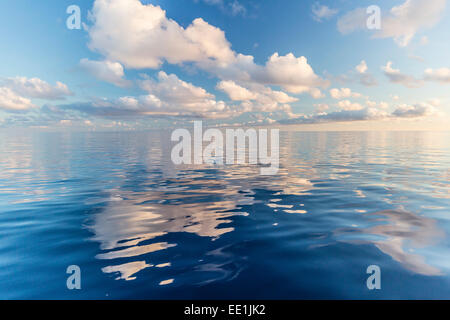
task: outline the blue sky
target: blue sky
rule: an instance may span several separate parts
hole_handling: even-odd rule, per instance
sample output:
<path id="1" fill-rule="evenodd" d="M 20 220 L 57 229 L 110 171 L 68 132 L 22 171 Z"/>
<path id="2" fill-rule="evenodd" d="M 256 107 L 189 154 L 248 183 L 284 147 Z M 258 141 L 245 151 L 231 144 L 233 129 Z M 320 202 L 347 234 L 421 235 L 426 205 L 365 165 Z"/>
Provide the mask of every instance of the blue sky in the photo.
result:
<path id="1" fill-rule="evenodd" d="M 359 123 L 390 128 L 445 128 L 448 124 L 450 72 L 450 22 L 447 0 L 352 1 L 202 0 L 179 0 L 141 1 L 137 0 L 43 1 L 19 0 L 0 3 L 0 36 L 4 43 L 0 52 L 0 127 L 79 128 L 95 129 L 124 127 L 133 129 L 169 125 L 201 118 L 212 123 L 279 124 L 304 124 L 330 127 L 343 121 L 352 125 Z M 381 30 L 367 30 L 365 9 L 374 4 L 381 8 Z M 66 8 L 71 5 L 80 6 L 82 30 L 68 30 Z"/>

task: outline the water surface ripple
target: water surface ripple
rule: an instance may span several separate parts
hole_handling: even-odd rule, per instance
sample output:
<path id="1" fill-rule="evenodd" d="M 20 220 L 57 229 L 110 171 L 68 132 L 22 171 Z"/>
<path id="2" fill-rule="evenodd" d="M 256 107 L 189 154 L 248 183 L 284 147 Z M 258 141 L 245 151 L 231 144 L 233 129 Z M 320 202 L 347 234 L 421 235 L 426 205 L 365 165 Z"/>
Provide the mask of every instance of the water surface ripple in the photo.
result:
<path id="1" fill-rule="evenodd" d="M 170 160 L 170 136 L 165 132 L 0 134 L 0 298 L 88 299 L 259 298 L 315 299 L 320 298 L 342 299 L 417 298 L 450 298 L 450 133 L 412 132 L 305 132 L 285 131 L 280 136 L 281 169 L 276 176 L 260 176 L 258 166 L 224 166 L 210 165 L 175 167 Z M 382 290 L 369 291 L 366 286 L 366 267 L 377 264 L 382 270 Z M 66 287 L 68 265 L 79 265 L 82 273 L 82 289 L 70 291 Z"/>

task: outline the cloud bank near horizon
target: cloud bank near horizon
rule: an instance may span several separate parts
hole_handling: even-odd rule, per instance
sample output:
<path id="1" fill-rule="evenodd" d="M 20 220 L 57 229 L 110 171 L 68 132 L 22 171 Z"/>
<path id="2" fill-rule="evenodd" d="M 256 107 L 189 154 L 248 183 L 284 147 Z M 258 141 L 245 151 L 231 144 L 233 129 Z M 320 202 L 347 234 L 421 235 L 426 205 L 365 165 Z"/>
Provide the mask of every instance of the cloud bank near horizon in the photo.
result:
<path id="1" fill-rule="evenodd" d="M 76 102 L 75 94 L 62 81 L 52 85 L 38 78 L 11 77 L 0 80 L 0 111 L 6 113 L 25 116 L 31 112 L 30 119 L 53 119 L 81 121 L 91 121 L 92 117 L 106 119 L 161 118 L 186 119 L 198 118 L 218 120 L 223 119 L 236 119 L 246 114 L 266 116 L 268 122 L 276 121 L 283 124 L 396 119 L 428 117 L 437 114 L 436 106 L 425 102 L 411 103 L 376 101 L 367 95 L 347 86 L 338 85 L 337 80 L 360 85 L 368 89 L 378 87 L 379 83 L 365 59 L 355 62 L 353 70 L 338 76 L 326 76 L 326 69 L 320 74 L 306 56 L 291 53 L 281 54 L 275 49 L 263 63 L 256 63 L 253 55 L 241 53 L 234 50 L 224 30 L 198 17 L 185 27 L 167 16 L 167 12 L 157 5 L 143 3 L 139 0 L 95 0 L 89 16 L 91 21 L 85 28 L 88 37 L 87 46 L 98 58 L 80 57 L 78 68 L 97 81 L 108 83 L 123 90 L 132 90 L 133 94 L 116 97 L 93 97 Z M 407 46 L 418 31 L 431 28 L 439 22 L 447 0 L 406 0 L 403 4 L 392 8 L 384 22 L 386 26 L 374 37 L 394 39 L 400 46 Z M 450 68 L 424 68 L 419 78 L 396 69 L 391 59 L 387 59 L 386 65 L 379 67 L 389 84 L 409 89 L 422 87 L 432 83 L 443 85 L 450 84 Z M 208 89 L 185 80 L 184 76 L 163 70 L 168 66 L 176 66 L 183 70 L 193 70 L 207 74 L 215 85 Z M 338 17 L 338 30 L 347 35 L 358 29 L 362 11 L 357 9 Z M 341 13 L 340 9 L 326 6 L 317 2 L 311 7 L 312 17 L 316 22 L 325 23 Z M 318 101 L 310 114 L 297 113 L 292 106 L 304 104 L 306 98 Z M 230 1 L 203 1 L 221 8 L 229 8 Z M 127 73 L 140 71 L 140 78 L 128 78 Z M 243 10 L 234 14 L 246 17 Z M 70 98 L 69 103 L 55 103 Z M 3 126 L 11 121 L 1 121 Z M 157 72 L 152 77 L 147 74 Z"/>

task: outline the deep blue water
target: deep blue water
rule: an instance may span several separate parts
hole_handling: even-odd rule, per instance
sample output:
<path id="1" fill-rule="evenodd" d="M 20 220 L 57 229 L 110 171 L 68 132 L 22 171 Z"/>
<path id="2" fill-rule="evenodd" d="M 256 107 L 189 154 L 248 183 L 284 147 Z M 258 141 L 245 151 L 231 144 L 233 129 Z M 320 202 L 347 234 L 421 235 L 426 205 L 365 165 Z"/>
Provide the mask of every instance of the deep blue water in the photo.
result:
<path id="1" fill-rule="evenodd" d="M 123 299 L 234 298 L 313 299 L 450 298 L 450 133 L 406 132 L 383 132 L 313 133 L 288 131 L 281 134 L 281 167 L 278 176 L 260 176 L 257 166 L 213 166 L 174 167 L 167 155 L 171 148 L 168 133 L 0 133 L 0 299 L 42 298 L 47 299 Z M 80 265 L 82 290 L 66 289 L 66 268 L 70 265 Z M 368 291 L 366 267 L 377 264 L 381 269 L 381 290 Z"/>

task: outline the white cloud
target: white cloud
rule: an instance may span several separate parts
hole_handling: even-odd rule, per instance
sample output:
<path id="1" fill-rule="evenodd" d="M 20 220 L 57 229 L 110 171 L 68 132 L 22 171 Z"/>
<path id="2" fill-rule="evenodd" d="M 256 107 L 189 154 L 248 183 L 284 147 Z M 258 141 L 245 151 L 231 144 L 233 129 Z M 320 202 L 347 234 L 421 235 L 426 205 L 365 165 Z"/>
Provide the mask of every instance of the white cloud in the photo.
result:
<path id="1" fill-rule="evenodd" d="M 230 80 L 226 81 L 222 81 L 217 85 L 217 89 L 221 90 L 228 94 L 231 100 L 236 101 L 243 101 L 247 100 L 247 101 L 256 99 L 256 94 L 241 86 L 237 85 L 234 81 Z"/>
<path id="2" fill-rule="evenodd" d="M 180 64 L 191 63 L 223 80 L 230 80 L 243 82 L 278 86 L 291 93 L 308 93 L 317 99 L 323 95 L 317 87 L 326 86 L 326 82 L 316 75 L 305 57 L 296 57 L 291 53 L 281 57 L 278 53 L 273 54 L 264 66 L 256 65 L 252 56 L 240 54 L 233 51 L 222 30 L 211 25 L 199 18 L 194 20 L 187 28 L 183 28 L 175 21 L 167 18 L 164 10 L 159 7 L 149 4 L 145 5 L 138 0 L 96 0 L 92 12 L 93 25 L 89 28 L 90 48 L 103 54 L 107 60 L 116 61 L 129 68 L 141 69 L 146 68 L 159 68 L 165 62 L 172 64 Z"/>
<path id="3" fill-rule="evenodd" d="M 363 85 L 368 87 L 375 86 L 377 85 L 377 81 L 374 76 L 370 73 L 368 71 L 368 66 L 365 60 L 362 60 L 355 68 L 355 69 L 357 73 L 356 77 L 358 82 Z"/>
<path id="4" fill-rule="evenodd" d="M 422 30 L 433 27 L 440 21 L 446 5 L 446 0 L 407 0 L 400 5 L 394 7 L 387 13 L 382 13 L 381 18 L 381 29 L 375 31 L 374 38 L 393 38 L 398 45 L 403 47 L 408 45 L 415 35 Z M 337 26 L 339 31 L 343 34 L 348 34 L 360 30 L 368 30 L 366 24 L 368 16 L 366 12 L 366 8 L 357 8 L 341 17 L 338 21 Z"/>
<path id="5" fill-rule="evenodd" d="M 376 86 L 378 83 L 374 76 L 369 71 L 368 65 L 365 60 L 363 60 L 351 70 L 345 74 L 340 75 L 335 77 L 330 77 L 335 79 L 335 81 L 342 83 L 358 83 L 367 87 Z"/>
<path id="6" fill-rule="evenodd" d="M 38 78 L 15 77 L 13 78 L 7 78 L 0 82 L 2 85 L 10 89 L 19 95 L 29 98 L 33 98 L 51 100 L 56 100 L 63 99 L 67 96 L 73 95 L 66 85 L 60 82 L 56 82 L 56 85 L 53 86 L 46 82 Z"/>
<path id="7" fill-rule="evenodd" d="M 413 37 L 421 30 L 432 27 L 440 21 L 446 5 L 446 0 L 406 0 L 403 4 L 393 7 L 387 16 L 383 17 L 381 31 L 375 35 L 376 37 L 383 38 L 393 38 L 399 46 L 407 46 Z"/>
<path id="8" fill-rule="evenodd" d="M 283 111 L 291 114 L 291 107 L 287 104 L 298 101 L 298 99 L 287 95 L 285 92 L 273 90 L 270 88 L 262 85 L 254 84 L 249 88 L 246 88 L 232 81 L 222 81 L 217 85 L 217 89 L 224 91 L 233 101 L 247 101 L 246 105 L 254 111 L 270 112 L 275 111 Z"/>
<path id="9" fill-rule="evenodd" d="M 314 3 L 312 7 L 313 19 L 319 22 L 321 22 L 332 17 L 338 13 L 338 9 L 332 9 L 325 5 L 321 5 L 321 4 L 317 2 L 315 3 Z"/>
<path id="10" fill-rule="evenodd" d="M 317 112 L 322 113 L 329 109 L 329 105 L 327 104 L 314 104 L 314 106 L 317 111 Z"/>
<path id="11" fill-rule="evenodd" d="M 195 86 L 180 79 L 175 74 L 170 74 L 160 71 L 157 76 L 157 79 L 151 79 L 143 80 L 139 82 L 141 88 L 148 93 L 140 96 L 125 96 L 114 100 L 104 99 L 95 100 L 90 102 L 66 105 L 59 106 L 62 109 L 69 109 L 104 117 L 120 117 L 137 115 L 150 116 L 196 117 L 211 118 L 220 118 L 233 117 L 252 110 L 248 110 L 246 105 L 241 104 L 237 105 L 228 105 L 223 101 L 216 100 L 215 96 L 204 89 L 200 87 Z"/>
<path id="12" fill-rule="evenodd" d="M 260 96 L 264 96 L 269 98 L 277 102 L 278 103 L 290 103 L 298 101 L 298 98 L 292 97 L 285 93 L 285 92 L 274 90 L 268 87 L 262 87 L 262 85 L 260 89 L 258 89 L 258 94 L 257 99 L 263 100 L 262 98 L 258 98 Z"/>
<path id="13" fill-rule="evenodd" d="M 389 104 L 386 102 L 383 101 L 381 102 L 376 106 L 381 109 L 385 109 L 389 108 Z"/>
<path id="14" fill-rule="evenodd" d="M 374 76 L 370 73 L 368 71 L 368 66 L 365 60 L 362 60 L 355 68 L 355 69 L 357 73 L 356 77 L 358 82 L 363 85 L 368 87 L 375 86 L 377 85 L 377 81 Z"/>
<path id="15" fill-rule="evenodd" d="M 9 88 L 5 87 L 0 87 L 0 110 L 11 112 L 15 112 L 26 111 L 35 107 L 29 99 L 20 96 L 13 91 Z"/>
<path id="16" fill-rule="evenodd" d="M 364 108 L 361 104 L 352 102 L 348 100 L 341 100 L 343 101 L 339 101 L 337 105 L 343 110 L 350 111 L 352 111 L 364 109 Z"/>
<path id="17" fill-rule="evenodd" d="M 120 87 L 125 87 L 130 85 L 130 81 L 124 79 L 124 71 L 123 67 L 120 63 L 116 62 L 106 61 L 94 61 L 86 59 L 82 59 L 80 62 L 80 66 L 85 70 L 98 79 L 104 81 L 114 84 Z"/>
<path id="18" fill-rule="evenodd" d="M 90 102 L 65 105 L 60 105 L 59 108 L 64 110 L 67 109 L 73 110 L 102 117 L 117 117 L 124 118 L 132 116 L 142 116 L 163 117 L 167 116 L 188 118 L 192 117 L 213 118 L 222 118 L 236 116 L 243 113 L 236 108 L 232 109 L 222 101 L 217 101 L 213 99 L 209 100 L 205 100 L 203 104 L 195 106 L 193 105 L 175 105 L 164 102 L 154 95 L 149 94 L 136 97 L 128 96 L 123 97 L 113 100 L 95 100 Z"/>
<path id="19" fill-rule="evenodd" d="M 144 80 L 140 82 L 141 88 L 157 98 L 171 108 L 179 109 L 181 106 L 187 110 L 196 112 L 214 110 L 215 108 L 215 96 L 204 89 L 200 87 L 198 87 L 179 79 L 176 75 L 172 74 L 169 75 L 162 71 L 158 72 L 158 81 L 151 80 Z"/>
<path id="20" fill-rule="evenodd" d="M 367 64 L 365 60 L 363 60 L 355 67 L 356 71 L 360 74 L 363 74 L 367 72 L 368 68 Z"/>
<path id="21" fill-rule="evenodd" d="M 226 118 L 235 117 L 247 112 L 271 112 L 278 111 L 283 112 L 290 116 L 292 113 L 290 103 L 298 100 L 283 92 L 259 85 L 252 85 L 252 88 L 245 88 L 231 81 L 223 81 L 218 84 L 219 89 L 225 91 L 236 104 L 228 104 L 222 100 L 217 100 L 215 96 L 204 89 L 179 79 L 175 74 L 170 74 L 160 71 L 155 79 L 147 79 L 139 81 L 140 88 L 148 93 L 137 97 L 129 96 L 121 97 L 115 100 L 101 99 L 86 103 L 65 105 L 59 107 L 63 109 L 69 109 L 104 117 L 130 116 L 134 115 L 153 116 L 166 116 L 188 118 L 192 117 L 211 118 Z"/>
<path id="22" fill-rule="evenodd" d="M 318 98 L 322 96 L 321 92 L 317 87 L 329 85 L 328 83 L 315 74 L 306 57 L 295 57 L 291 52 L 284 56 L 280 56 L 278 53 L 274 53 L 269 59 L 264 67 L 256 67 L 250 72 L 251 76 L 251 80 L 260 83 L 279 86 L 291 93 L 310 93 L 313 97 Z"/>
<path id="23" fill-rule="evenodd" d="M 5 78 L 0 81 L 0 109 L 9 112 L 23 112 L 37 107 L 35 106 L 30 99 L 38 99 L 53 100 L 64 99 L 65 97 L 73 94 L 64 83 L 58 82 L 53 86 L 43 80 L 36 78 L 14 77 L 12 78 Z"/>
<path id="24" fill-rule="evenodd" d="M 340 89 L 334 88 L 330 90 L 330 94 L 332 98 L 340 100 L 340 99 L 352 97 L 354 98 L 358 98 L 361 97 L 361 94 L 356 92 L 351 92 L 353 91 L 349 88 L 342 88 Z"/>
<path id="25" fill-rule="evenodd" d="M 387 120 L 400 119 L 404 118 L 419 119 L 437 114 L 433 107 L 425 103 L 421 103 L 414 105 L 401 105 L 397 107 L 394 112 L 390 113 L 380 109 L 369 106 L 361 109 L 353 110 L 341 110 L 334 112 L 327 113 L 323 112 L 315 115 L 309 116 L 302 115 L 291 119 L 280 120 L 279 122 L 285 124 L 319 123 L 322 122 L 344 122 L 348 121 Z"/>
<path id="26" fill-rule="evenodd" d="M 376 102 L 368 100 L 367 102 L 366 100 L 366 105 L 369 107 L 374 108 L 385 109 L 389 108 L 389 104 L 386 102 Z"/>
<path id="27" fill-rule="evenodd" d="M 419 87 L 423 85 L 423 81 L 420 80 L 410 75 L 405 74 L 401 73 L 399 69 L 394 69 L 392 66 L 392 62 L 390 61 L 381 69 L 385 72 L 384 73 L 392 83 L 402 84 L 403 85 L 409 88 L 415 88 Z"/>
<path id="28" fill-rule="evenodd" d="M 435 108 L 432 106 L 427 104 L 423 104 L 409 105 L 404 104 L 399 106 L 398 105 L 397 109 L 391 114 L 397 117 L 404 118 L 411 118 L 422 117 L 431 115 L 435 113 Z"/>
<path id="29" fill-rule="evenodd" d="M 437 82 L 446 83 L 450 83 L 450 68 L 445 68 L 433 69 L 429 68 L 425 70 L 424 75 L 425 80 L 435 81 Z"/>
<path id="30" fill-rule="evenodd" d="M 89 47 L 104 55 L 106 61 L 118 61 L 115 67 L 86 62 L 100 79 L 120 84 L 123 77 L 122 65 L 133 69 L 160 68 L 164 62 L 171 64 L 189 64 L 206 71 L 221 80 L 217 88 L 227 93 L 232 101 L 241 101 L 238 105 L 229 106 L 224 101 L 216 101 L 215 96 L 202 89 L 182 81 L 174 75 L 159 73 L 157 82 L 150 80 L 140 81 L 141 87 L 150 93 L 147 97 L 126 97 L 115 102 L 118 108 L 113 108 L 115 113 L 116 109 L 150 113 L 156 108 L 162 114 L 214 117 L 236 115 L 252 111 L 282 111 L 292 115 L 290 103 L 298 100 L 281 91 L 274 90 L 269 86 L 276 86 L 290 93 L 300 94 L 307 93 L 316 98 L 324 97 L 319 87 L 326 87 L 329 83 L 319 77 L 308 63 L 306 57 L 297 57 L 290 53 L 285 55 L 273 54 L 263 66 L 255 64 L 253 56 L 240 54 L 233 51 L 222 30 L 211 25 L 198 17 L 186 29 L 166 16 L 166 12 L 159 7 L 149 4 L 143 4 L 138 0 L 96 0 L 91 15 L 93 25 L 88 28 L 90 39 Z M 96 101 L 99 106 L 105 105 L 104 101 Z M 108 101 L 103 111 L 111 107 Z M 233 5 L 237 8 L 239 3 L 235 1 Z M 215 4 L 225 3 L 218 0 Z"/>
<path id="31" fill-rule="evenodd" d="M 219 64 L 228 64 L 234 60 L 234 54 L 222 30 L 210 25 L 201 18 L 195 19 L 192 24 L 185 29 L 173 20 L 167 18 L 164 10 L 151 4 L 144 5 L 138 0 L 96 0 L 93 7 L 91 16 L 94 23 L 88 30 L 90 38 L 89 47 L 93 50 L 100 52 L 110 61 L 117 61 L 130 68 L 159 68 L 164 61 L 174 64 L 189 62 L 205 62 L 210 61 Z"/>
<path id="32" fill-rule="evenodd" d="M 343 34 L 349 34 L 358 30 L 362 30 L 366 28 L 366 23 L 367 17 L 366 8 L 358 8 L 347 13 L 338 19 L 337 26 L 339 32 Z"/>

